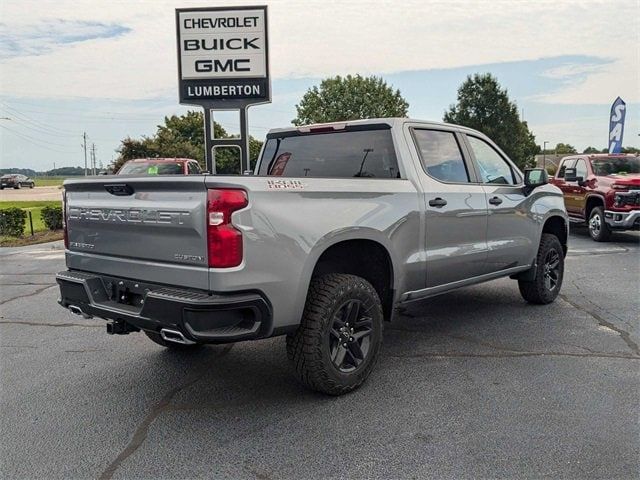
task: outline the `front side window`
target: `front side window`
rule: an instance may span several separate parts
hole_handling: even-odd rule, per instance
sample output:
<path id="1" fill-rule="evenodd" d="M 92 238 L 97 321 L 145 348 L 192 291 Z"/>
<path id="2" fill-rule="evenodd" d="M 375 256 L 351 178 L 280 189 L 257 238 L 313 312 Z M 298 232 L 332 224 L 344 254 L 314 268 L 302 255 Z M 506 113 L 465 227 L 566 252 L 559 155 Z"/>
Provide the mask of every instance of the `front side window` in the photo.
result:
<path id="1" fill-rule="evenodd" d="M 571 159 L 563 161 L 563 162 L 558 172 L 557 177 L 560 178 L 564 178 L 565 176 L 565 170 L 568 168 L 572 168 L 575 162 L 575 160 Z"/>
<path id="2" fill-rule="evenodd" d="M 469 183 L 469 176 L 460 148 L 453 132 L 449 132 L 432 130 L 414 129 L 414 135 L 424 169 L 430 176 L 440 181 L 450 183 Z"/>
<path id="3" fill-rule="evenodd" d="M 202 172 L 201 171 L 198 164 L 195 162 L 189 162 L 188 165 L 188 173 L 191 174 L 199 174 Z"/>
<path id="4" fill-rule="evenodd" d="M 576 176 L 578 177 L 582 177 L 583 180 L 587 179 L 588 173 L 585 161 L 581 159 L 578 159 L 576 165 Z"/>
<path id="5" fill-rule="evenodd" d="M 514 185 L 516 182 L 514 172 L 508 163 L 485 141 L 472 136 L 468 136 L 469 143 L 475 156 L 482 182 L 489 184 L 501 184 Z"/>
<path id="6" fill-rule="evenodd" d="M 326 133 L 292 134 L 268 138 L 261 158 L 258 175 L 293 177 L 321 177 L 344 178 L 362 177 L 367 178 L 401 178 L 389 128 L 364 130 L 349 130 Z"/>

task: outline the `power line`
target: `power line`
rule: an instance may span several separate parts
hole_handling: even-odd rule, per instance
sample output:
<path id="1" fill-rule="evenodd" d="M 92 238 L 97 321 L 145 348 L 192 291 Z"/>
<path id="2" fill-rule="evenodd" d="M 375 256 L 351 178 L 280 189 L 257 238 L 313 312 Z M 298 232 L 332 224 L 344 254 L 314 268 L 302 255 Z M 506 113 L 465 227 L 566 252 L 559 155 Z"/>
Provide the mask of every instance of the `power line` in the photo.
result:
<path id="1" fill-rule="evenodd" d="M 21 112 L 7 105 L 6 103 L 2 102 L 3 107 L 11 113 L 20 117 L 25 121 L 34 125 L 41 128 L 51 131 L 55 133 L 66 134 L 76 134 L 70 130 L 65 130 L 55 127 L 49 125 L 29 117 Z"/>
<path id="2" fill-rule="evenodd" d="M 16 136 L 33 144 L 37 146 L 54 152 L 61 153 L 65 154 L 76 153 L 75 151 L 67 150 L 60 150 L 41 143 L 40 144 L 38 140 L 11 129 L 1 124 L 0 126 L 4 129 Z"/>

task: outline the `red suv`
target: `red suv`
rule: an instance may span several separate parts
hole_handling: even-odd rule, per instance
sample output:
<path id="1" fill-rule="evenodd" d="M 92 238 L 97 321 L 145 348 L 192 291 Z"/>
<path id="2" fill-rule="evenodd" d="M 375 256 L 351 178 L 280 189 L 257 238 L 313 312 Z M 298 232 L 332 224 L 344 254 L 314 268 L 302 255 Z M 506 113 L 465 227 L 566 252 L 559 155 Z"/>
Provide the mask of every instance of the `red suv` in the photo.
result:
<path id="1" fill-rule="evenodd" d="M 555 175 L 551 182 L 560 188 L 563 192 L 567 212 L 572 222 L 586 223 L 591 237 L 596 241 L 607 241 L 613 230 L 632 230 L 640 229 L 640 159 L 637 154 L 601 154 L 589 155 L 583 154 L 563 158 Z"/>

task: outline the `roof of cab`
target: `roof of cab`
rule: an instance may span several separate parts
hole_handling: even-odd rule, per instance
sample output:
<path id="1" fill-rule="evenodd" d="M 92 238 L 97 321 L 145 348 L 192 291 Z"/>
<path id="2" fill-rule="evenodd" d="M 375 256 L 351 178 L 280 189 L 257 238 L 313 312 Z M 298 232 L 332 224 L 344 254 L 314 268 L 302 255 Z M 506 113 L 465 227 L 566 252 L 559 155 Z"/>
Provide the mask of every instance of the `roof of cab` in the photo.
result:
<path id="1" fill-rule="evenodd" d="M 153 158 L 149 157 L 147 158 L 140 158 L 128 160 L 127 162 L 178 162 L 195 161 L 194 159 L 186 158 Z"/>
<path id="2" fill-rule="evenodd" d="M 401 126 L 406 123 L 419 124 L 426 126 L 437 127 L 442 127 L 442 126 L 475 133 L 483 135 L 482 133 L 467 127 L 440 122 L 414 119 L 403 117 L 390 117 L 386 118 L 378 118 L 333 122 L 313 124 L 270 129 L 268 135 L 280 134 L 299 131 L 305 132 L 314 129 L 319 129 L 325 127 L 341 127 L 335 130 L 339 130 L 347 126 L 356 126 L 382 124 L 386 124 L 392 127 Z"/>

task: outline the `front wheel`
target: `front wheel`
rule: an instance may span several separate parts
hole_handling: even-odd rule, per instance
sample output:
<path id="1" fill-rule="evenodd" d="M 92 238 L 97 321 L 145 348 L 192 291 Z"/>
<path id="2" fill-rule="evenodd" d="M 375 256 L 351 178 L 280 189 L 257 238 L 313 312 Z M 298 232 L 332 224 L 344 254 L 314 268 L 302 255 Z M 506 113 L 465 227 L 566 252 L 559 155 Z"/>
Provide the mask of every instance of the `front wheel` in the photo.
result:
<path id="1" fill-rule="evenodd" d="M 601 242 L 608 241 L 611 235 L 611 230 L 605 219 L 604 211 L 603 207 L 594 207 L 591 211 L 588 223 L 589 234 L 594 241 Z"/>
<path id="2" fill-rule="evenodd" d="M 299 380 L 309 388 L 326 394 L 337 395 L 343 394 L 358 388 L 367 378 L 375 366 L 381 345 L 382 337 L 383 316 L 381 303 L 377 293 L 370 283 L 359 277 L 347 274 L 328 274 L 313 279 L 309 289 L 301 323 L 297 331 L 287 336 L 287 355 Z"/>
<path id="3" fill-rule="evenodd" d="M 561 243 L 555 235 L 544 233 L 543 232 L 536 260 L 537 265 L 536 272 L 534 279 L 530 281 L 520 280 L 518 282 L 520 292 L 522 296 L 527 302 L 535 304 L 548 304 L 554 301 L 559 293 L 562 284 L 564 271 L 564 253 Z"/>

